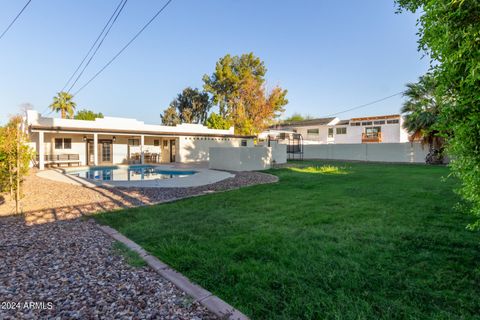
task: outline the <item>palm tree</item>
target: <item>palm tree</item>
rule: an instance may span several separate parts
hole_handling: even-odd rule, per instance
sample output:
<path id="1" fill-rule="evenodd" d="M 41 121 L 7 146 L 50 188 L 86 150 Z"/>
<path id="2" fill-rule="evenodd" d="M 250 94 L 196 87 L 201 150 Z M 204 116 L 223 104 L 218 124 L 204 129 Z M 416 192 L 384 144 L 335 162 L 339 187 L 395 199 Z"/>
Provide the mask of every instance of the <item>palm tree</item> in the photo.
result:
<path id="1" fill-rule="evenodd" d="M 53 98 L 53 103 L 49 106 L 52 110 L 53 111 L 57 112 L 61 112 L 61 117 L 66 119 L 68 114 L 68 118 L 73 118 L 74 111 L 76 107 L 76 103 L 72 100 L 74 96 L 67 92 L 62 91 L 57 94 L 58 95 Z"/>
<path id="2" fill-rule="evenodd" d="M 435 94 L 436 88 L 436 81 L 432 74 L 428 73 L 418 79 L 420 80 L 416 83 L 408 83 L 403 94 L 407 99 L 403 105 L 401 111 L 405 116 L 405 120 L 403 124 L 404 128 L 411 133 L 410 140 L 420 140 L 423 144 L 429 144 L 430 153 L 439 154 L 443 149 L 444 139 L 439 135 L 439 131 L 434 127 L 437 122 L 440 110 L 439 104 Z"/>

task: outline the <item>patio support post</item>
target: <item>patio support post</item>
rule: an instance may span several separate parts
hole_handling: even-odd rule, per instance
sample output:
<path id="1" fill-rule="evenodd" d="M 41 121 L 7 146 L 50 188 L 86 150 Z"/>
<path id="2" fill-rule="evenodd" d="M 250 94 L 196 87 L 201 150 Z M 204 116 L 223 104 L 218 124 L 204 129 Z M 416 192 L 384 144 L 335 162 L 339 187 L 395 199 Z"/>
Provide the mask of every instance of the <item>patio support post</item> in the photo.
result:
<path id="1" fill-rule="evenodd" d="M 39 163 L 39 170 L 44 170 L 45 166 L 45 154 L 44 137 L 44 133 L 45 132 L 41 131 L 39 133 L 38 145 L 38 149 Z"/>
<path id="2" fill-rule="evenodd" d="M 141 150 L 140 148 L 141 154 L 141 164 L 144 164 L 144 135 L 142 135 L 140 136 L 140 140 Z"/>
<path id="3" fill-rule="evenodd" d="M 94 161 L 94 165 L 97 166 L 98 164 L 98 134 L 96 133 L 94 133 L 94 146 L 93 151 Z"/>

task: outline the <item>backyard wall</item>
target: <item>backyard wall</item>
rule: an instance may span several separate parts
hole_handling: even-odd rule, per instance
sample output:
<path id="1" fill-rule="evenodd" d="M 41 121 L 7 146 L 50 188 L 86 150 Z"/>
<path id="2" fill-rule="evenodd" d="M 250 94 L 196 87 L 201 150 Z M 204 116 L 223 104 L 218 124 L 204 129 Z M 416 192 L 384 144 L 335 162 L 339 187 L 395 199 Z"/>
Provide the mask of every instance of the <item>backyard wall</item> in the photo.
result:
<path id="1" fill-rule="evenodd" d="M 177 162 L 188 163 L 188 162 L 209 161 L 209 149 L 214 148 L 227 148 L 236 147 L 240 148 L 242 140 L 246 140 L 247 147 L 253 147 L 253 139 L 249 138 L 247 139 L 227 137 L 192 137 L 184 136 L 179 138 L 179 144 L 177 150 Z"/>
<path id="2" fill-rule="evenodd" d="M 344 160 L 372 161 L 383 162 L 418 163 L 425 163 L 425 158 L 428 152 L 428 146 L 423 146 L 419 143 L 388 143 L 366 144 L 346 144 L 304 145 L 304 159 L 321 159 Z"/>
<path id="3" fill-rule="evenodd" d="M 273 143 L 271 144 L 272 152 L 272 159 L 276 164 L 280 164 L 288 162 L 287 161 L 287 145 L 283 144 Z"/>
<path id="4" fill-rule="evenodd" d="M 212 169 L 239 171 L 249 171 L 270 169 L 275 154 L 277 154 L 278 158 L 274 160 L 278 163 L 282 163 L 286 162 L 286 148 L 283 144 L 277 147 L 266 147 L 262 146 L 250 147 L 224 148 L 214 147 L 210 148 L 210 154 L 209 167 Z M 284 159 L 284 162 L 277 162 L 282 160 L 280 159 Z"/>
<path id="5" fill-rule="evenodd" d="M 277 141 L 270 141 L 270 146 L 272 149 L 272 161 L 276 161 L 274 162 L 278 164 L 286 163 L 287 161 L 287 145 L 282 143 L 278 143 Z M 266 141 L 260 141 L 262 142 L 258 142 L 257 147 L 268 147 L 268 142 Z"/>

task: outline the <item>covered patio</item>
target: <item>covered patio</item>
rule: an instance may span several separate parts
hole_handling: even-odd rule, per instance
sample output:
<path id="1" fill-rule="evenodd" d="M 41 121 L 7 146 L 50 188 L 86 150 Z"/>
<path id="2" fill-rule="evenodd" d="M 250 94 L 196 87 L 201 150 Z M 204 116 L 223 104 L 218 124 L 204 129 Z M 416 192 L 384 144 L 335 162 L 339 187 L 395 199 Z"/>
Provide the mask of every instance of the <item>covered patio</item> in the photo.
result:
<path id="1" fill-rule="evenodd" d="M 113 133 L 83 132 L 38 130 L 34 129 L 31 134 L 38 135 L 36 150 L 38 150 L 37 155 L 38 166 L 41 171 L 48 166 L 77 165 L 100 166 L 98 165 L 131 164 L 166 163 L 176 162 L 176 147 L 178 144 L 179 137 L 171 135 L 144 135 L 146 134 L 135 135 L 117 132 Z"/>

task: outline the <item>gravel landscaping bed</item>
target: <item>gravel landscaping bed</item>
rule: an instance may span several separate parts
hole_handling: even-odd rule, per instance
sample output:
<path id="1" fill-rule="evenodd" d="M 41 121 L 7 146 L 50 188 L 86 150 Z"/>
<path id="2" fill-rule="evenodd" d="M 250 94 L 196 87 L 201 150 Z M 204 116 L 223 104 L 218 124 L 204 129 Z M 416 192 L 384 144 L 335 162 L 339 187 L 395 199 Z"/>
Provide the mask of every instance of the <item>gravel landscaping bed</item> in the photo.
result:
<path id="1" fill-rule="evenodd" d="M 0 218 L 0 319 L 90 319 L 94 318 L 115 319 L 212 319 L 216 318 L 204 308 L 148 267 L 134 267 L 127 264 L 124 258 L 112 249 L 113 241 L 96 227 L 94 223 L 81 220 L 61 221 L 32 226 L 28 226 L 18 217 Z"/>
<path id="2" fill-rule="evenodd" d="M 256 172 L 237 172 L 234 177 L 207 186 L 184 188 L 111 188 L 99 187 L 91 188 L 72 185 L 40 178 L 33 172 L 25 180 L 21 205 L 24 215 L 8 217 L 14 213 L 14 203 L 8 197 L 0 206 L 0 319 L 90 319 L 94 318 L 111 319 L 215 319 L 215 316 L 149 267 L 132 267 L 113 247 L 115 242 L 96 227 L 95 223 L 76 218 L 97 212 L 158 203 L 171 200 L 258 184 L 275 182 L 279 179 L 272 175 Z"/>
<path id="3" fill-rule="evenodd" d="M 49 180 L 38 177 L 32 172 L 24 183 L 24 197 L 21 203 L 22 210 L 25 214 L 25 221 L 29 224 L 34 224 L 71 219 L 97 212 L 106 211 L 143 205 L 148 205 L 176 199 L 220 191 L 228 190 L 251 185 L 276 182 L 278 178 L 272 175 L 258 172 L 234 172 L 235 176 L 213 184 L 198 187 L 178 188 L 117 188 L 100 187 L 88 188 Z M 7 197 L 7 201 L 0 205 L 0 216 L 13 215 L 15 204 Z"/>

